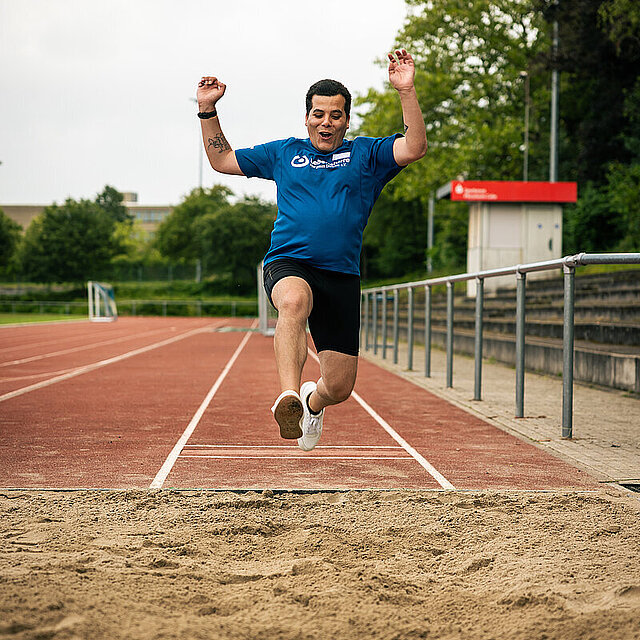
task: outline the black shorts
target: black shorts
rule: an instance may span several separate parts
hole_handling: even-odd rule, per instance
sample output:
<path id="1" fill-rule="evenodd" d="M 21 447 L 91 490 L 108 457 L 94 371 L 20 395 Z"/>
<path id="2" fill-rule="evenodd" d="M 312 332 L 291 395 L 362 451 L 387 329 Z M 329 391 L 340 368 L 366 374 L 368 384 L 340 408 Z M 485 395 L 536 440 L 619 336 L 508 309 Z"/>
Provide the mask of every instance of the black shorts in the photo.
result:
<path id="1" fill-rule="evenodd" d="M 309 328 L 317 351 L 330 350 L 357 357 L 359 350 L 360 308 L 360 276 L 351 274 L 346 274 L 314 267 L 301 260 L 284 258 L 275 260 L 264 266 L 264 286 L 272 305 L 271 293 L 276 283 L 284 277 L 295 276 L 303 279 L 309 284 L 313 297 L 313 307 L 308 320 Z"/>

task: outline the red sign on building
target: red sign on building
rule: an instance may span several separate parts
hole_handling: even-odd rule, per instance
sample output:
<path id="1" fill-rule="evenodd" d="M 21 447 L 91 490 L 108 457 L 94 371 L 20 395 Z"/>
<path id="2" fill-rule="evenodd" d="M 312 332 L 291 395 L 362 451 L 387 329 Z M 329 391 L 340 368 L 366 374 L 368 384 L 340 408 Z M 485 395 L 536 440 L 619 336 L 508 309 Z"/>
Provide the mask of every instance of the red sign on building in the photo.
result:
<path id="1" fill-rule="evenodd" d="M 577 182 L 532 182 L 510 181 L 463 181 L 455 180 L 451 182 L 450 198 L 457 201 L 500 202 L 553 202 L 558 203 L 577 202 Z"/>

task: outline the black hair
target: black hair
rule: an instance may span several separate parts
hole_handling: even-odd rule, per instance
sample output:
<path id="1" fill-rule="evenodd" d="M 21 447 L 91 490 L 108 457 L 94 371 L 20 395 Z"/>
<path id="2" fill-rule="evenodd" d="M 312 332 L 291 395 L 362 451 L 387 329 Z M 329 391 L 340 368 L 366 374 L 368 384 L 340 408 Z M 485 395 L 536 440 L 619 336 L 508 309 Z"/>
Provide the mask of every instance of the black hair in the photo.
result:
<path id="1" fill-rule="evenodd" d="M 345 113 L 348 118 L 350 115 L 351 99 L 351 95 L 347 88 L 341 83 L 337 81 L 329 79 L 323 79 L 313 84 L 309 89 L 306 95 L 306 115 L 310 113 L 312 106 L 312 98 L 314 95 L 325 96 L 331 96 L 340 95 L 344 97 L 345 103 Z"/>

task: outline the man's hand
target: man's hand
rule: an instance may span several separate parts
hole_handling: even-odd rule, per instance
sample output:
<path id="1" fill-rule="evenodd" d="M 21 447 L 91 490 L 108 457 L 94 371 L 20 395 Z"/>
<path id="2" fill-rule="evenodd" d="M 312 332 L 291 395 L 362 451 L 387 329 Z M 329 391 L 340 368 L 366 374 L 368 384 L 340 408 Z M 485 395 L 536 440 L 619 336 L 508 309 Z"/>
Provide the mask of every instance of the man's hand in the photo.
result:
<path id="1" fill-rule="evenodd" d="M 412 56 L 404 49 L 395 51 L 395 58 L 393 53 L 388 53 L 389 63 L 388 71 L 390 84 L 399 92 L 405 91 L 413 89 L 414 85 L 415 68 Z"/>
<path id="2" fill-rule="evenodd" d="M 415 72 L 415 66 L 412 56 L 405 50 L 396 50 L 394 54 L 388 54 L 389 61 L 389 81 L 398 92 L 401 104 L 405 131 L 405 135 L 396 139 L 393 145 L 393 154 L 396 161 L 400 166 L 405 166 L 423 157 L 426 153 L 427 145 L 425 125 L 422 113 L 418 102 L 414 84 Z"/>
<path id="3" fill-rule="evenodd" d="M 226 85 L 218 81 L 216 77 L 207 76 L 200 79 L 202 80 L 198 83 L 197 96 L 197 100 L 200 112 L 208 112 L 213 111 L 217 102 L 224 94 L 226 89 Z"/>

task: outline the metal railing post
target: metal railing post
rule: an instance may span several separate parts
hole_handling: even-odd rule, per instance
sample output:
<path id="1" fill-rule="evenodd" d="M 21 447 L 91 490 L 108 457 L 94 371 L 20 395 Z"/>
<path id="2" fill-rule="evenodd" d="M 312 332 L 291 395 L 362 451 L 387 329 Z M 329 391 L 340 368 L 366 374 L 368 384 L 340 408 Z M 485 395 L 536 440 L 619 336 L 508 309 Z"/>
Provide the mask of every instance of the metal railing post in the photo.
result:
<path id="1" fill-rule="evenodd" d="M 575 309 L 575 271 L 578 266 L 597 264 L 640 264 L 640 253 L 582 253 L 557 259 L 473 272 L 406 283 L 400 286 L 408 289 L 408 316 L 407 320 L 408 368 L 412 370 L 414 339 L 414 289 L 422 285 L 425 290 L 425 305 L 424 326 L 425 354 L 424 377 L 431 377 L 432 303 L 432 287 L 443 284 L 447 285 L 446 379 L 447 387 L 453 387 L 453 350 L 454 283 L 476 279 L 477 287 L 476 299 L 474 400 L 480 400 L 482 393 L 482 357 L 484 346 L 483 325 L 484 279 L 516 274 L 517 282 L 516 296 L 515 377 L 515 413 L 517 418 L 524 418 L 524 407 L 526 344 L 526 274 L 563 268 L 565 293 L 563 337 L 563 395 L 562 438 L 571 438 L 573 429 L 573 388 L 575 357 L 574 347 L 575 333 L 574 317 Z M 374 354 L 377 354 L 379 323 L 384 331 L 383 352 L 386 358 L 387 329 L 386 290 L 369 289 L 365 292 L 374 296 L 369 309 L 372 309 Z M 396 321 L 395 296 L 399 294 L 399 288 L 394 293 L 394 361 L 396 361 Z M 378 294 L 384 305 L 382 323 L 378 322 Z M 132 301 L 132 315 L 136 313 L 135 302 Z"/>
<path id="2" fill-rule="evenodd" d="M 564 302 L 563 335 L 563 395 L 562 418 L 562 438 L 572 438 L 573 418 L 573 386 L 574 352 L 574 312 L 575 290 L 575 267 L 566 265 L 563 267 L 564 273 Z"/>
<path id="3" fill-rule="evenodd" d="M 414 305 L 414 295 L 413 288 L 408 288 L 407 334 L 408 351 L 407 358 L 407 368 L 410 372 L 413 368 L 413 358 L 414 340 L 413 327 Z"/>
<path id="4" fill-rule="evenodd" d="M 364 297 L 364 302 L 363 306 L 364 310 L 364 346 L 365 350 L 368 350 L 370 345 L 369 342 L 369 294 L 365 292 Z"/>
<path id="5" fill-rule="evenodd" d="M 386 360 L 387 342 L 388 325 L 387 314 L 387 306 L 388 308 L 386 290 L 383 290 L 382 294 L 383 298 L 382 315 L 382 358 Z"/>
<path id="6" fill-rule="evenodd" d="M 425 288 L 425 323 L 424 327 L 425 335 L 425 377 L 431 377 L 431 318 L 432 310 L 431 291 L 431 287 L 427 285 Z"/>
<path id="7" fill-rule="evenodd" d="M 453 387 L 453 325 L 454 303 L 454 283 L 449 281 L 447 284 L 447 309 L 446 332 L 446 387 L 449 388 Z"/>
<path id="8" fill-rule="evenodd" d="M 399 332 L 399 293 L 397 288 L 395 288 L 393 296 L 393 363 L 396 364 L 398 363 Z"/>
<path id="9" fill-rule="evenodd" d="M 373 329 L 373 352 L 375 356 L 377 354 L 378 346 L 378 334 L 377 309 L 378 295 L 376 291 L 372 291 L 373 301 L 372 305 L 373 309 L 372 313 Z"/>
<path id="10" fill-rule="evenodd" d="M 483 311 L 484 281 L 482 278 L 476 278 L 476 285 L 475 323 L 475 357 L 474 396 L 473 400 L 480 401 L 482 398 L 482 366 L 483 344 Z"/>
<path id="11" fill-rule="evenodd" d="M 359 303 L 359 324 L 358 341 L 359 349 L 363 349 L 363 319 L 364 321 L 363 315 L 364 311 L 363 306 L 363 296 L 361 292 Z"/>
<path id="12" fill-rule="evenodd" d="M 520 418 L 524 417 L 524 382 L 525 360 L 525 310 L 526 288 L 526 273 L 518 271 L 516 275 L 517 280 L 516 301 L 516 407 L 516 412 L 515 417 Z"/>

